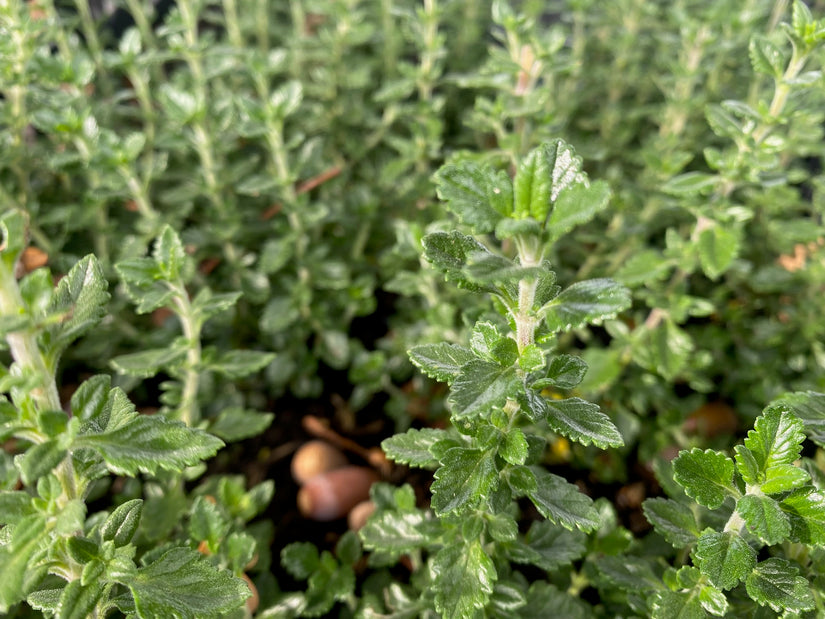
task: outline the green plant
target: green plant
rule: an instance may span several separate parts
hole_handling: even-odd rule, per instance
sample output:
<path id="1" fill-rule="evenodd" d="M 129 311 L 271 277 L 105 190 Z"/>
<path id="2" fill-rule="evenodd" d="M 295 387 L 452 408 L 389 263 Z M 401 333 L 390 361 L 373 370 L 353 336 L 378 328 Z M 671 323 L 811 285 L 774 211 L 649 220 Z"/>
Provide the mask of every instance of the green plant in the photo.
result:
<path id="1" fill-rule="evenodd" d="M 207 433 L 161 416 L 139 415 L 121 388 L 112 388 L 109 376 L 97 375 L 79 385 L 64 409 L 55 379 L 61 355 L 75 339 L 94 329 L 105 313 L 108 298 L 107 285 L 98 262 L 91 255 L 77 263 L 54 288 L 50 274 L 42 268 L 17 281 L 15 274 L 28 235 L 24 213 L 13 210 L 4 212 L 0 221 L 2 233 L 0 272 L 0 306 L 4 336 L 14 362 L 2 368 L 2 411 L 2 437 L 20 442 L 15 458 L 4 451 L 2 504 L 3 542 L 0 558 L 4 575 L 0 596 L 2 612 L 24 599 L 33 607 L 62 617 L 103 616 L 114 609 L 142 616 L 176 615 L 189 617 L 219 614 L 238 607 L 250 592 L 243 582 L 185 546 L 159 546 L 137 558 L 133 539 L 140 521 L 143 502 L 139 499 L 124 502 L 111 511 L 89 513 L 86 500 L 95 482 L 110 474 L 133 477 L 139 474 L 162 475 L 165 470 L 177 474 L 215 454 L 223 442 Z"/>
<path id="2" fill-rule="evenodd" d="M 578 281 L 561 292 L 546 257 L 554 240 L 595 216 L 608 203 L 609 191 L 605 183 L 589 183 L 572 148 L 560 139 L 529 152 L 511 181 L 507 174 L 466 162 L 441 168 L 436 178 L 439 195 L 452 212 L 477 234 L 494 234 L 517 254 L 513 258 L 491 250 L 475 238 L 457 231 L 433 233 L 424 237 L 425 256 L 452 281 L 475 292 L 493 294 L 502 319 L 478 321 L 472 329 L 469 347 L 446 343 L 417 346 L 410 351 L 411 361 L 431 377 L 450 383 L 450 416 L 454 430 L 412 429 L 381 444 L 390 458 L 406 464 L 435 468 L 432 505 L 438 522 L 420 522 L 427 532 L 400 520 L 393 510 L 373 518 L 361 534 L 367 548 L 388 552 L 428 549 L 434 610 L 448 617 L 469 617 L 489 605 L 502 611 L 527 602 L 526 582 L 512 578 L 509 561 L 532 563 L 548 569 L 547 548 L 538 549 L 518 536 L 516 499 L 527 496 L 553 527 L 541 522 L 532 525 L 545 544 L 548 536 L 581 546 L 582 537 L 570 531 L 594 531 L 600 521 L 593 501 L 565 479 L 540 467 L 547 441 L 558 434 L 582 444 L 605 448 L 623 445 L 620 432 L 598 406 L 578 398 L 553 397 L 577 386 L 587 369 L 579 358 L 555 352 L 556 334 L 613 316 L 630 305 L 629 291 L 609 279 Z"/>
<path id="3" fill-rule="evenodd" d="M 466 3 L 443 0 L 205 0 L 0 2 L 0 211 L 6 239 L 0 350 L 3 439 L 0 550 L 3 610 L 12 616 L 131 615 L 523 617 L 558 616 L 819 616 L 822 612 L 822 392 L 825 386 L 820 310 L 823 285 L 823 29 L 821 1 L 572 0 Z M 371 492 L 375 514 L 357 536 L 340 522 L 310 523 L 297 512 L 287 457 L 308 437 L 300 418 L 309 412 L 350 450 L 342 464 L 371 465 L 379 441 L 398 463 Z M 116 410 L 137 436 L 185 454 L 166 470 L 163 456 L 135 463 L 97 441 L 89 418 Z M 170 593 L 166 576 L 141 589 L 140 580 L 173 568 L 229 592 L 220 609 Z M 107 536 L 120 517 L 130 523 L 115 545 Z M 95 394 L 112 398 L 102 412 L 87 409 Z"/>

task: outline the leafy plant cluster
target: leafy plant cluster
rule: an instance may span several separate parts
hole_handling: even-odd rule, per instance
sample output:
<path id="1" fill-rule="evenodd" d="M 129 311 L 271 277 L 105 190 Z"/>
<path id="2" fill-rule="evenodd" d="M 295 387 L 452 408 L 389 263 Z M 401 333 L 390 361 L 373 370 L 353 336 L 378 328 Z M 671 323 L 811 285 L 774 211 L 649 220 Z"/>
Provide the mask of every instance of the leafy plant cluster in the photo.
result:
<path id="1" fill-rule="evenodd" d="M 0 611 L 10 616 L 451 617 L 593 617 L 819 616 L 824 613 L 825 355 L 820 317 L 823 285 L 823 19 L 817 2 L 593 0 L 542 2 L 176 0 L 171 3 L 121 0 L 106 15 L 90 0 L 0 2 L 0 530 Z M 364 527 L 324 547 L 305 541 L 270 549 L 276 523 L 260 517 L 272 500 L 291 501 L 271 483 L 207 470 L 207 462 L 230 443 L 262 436 L 286 399 L 331 402 L 345 430 L 376 413 L 387 419 L 383 451 L 400 466 L 371 492 L 375 512 Z M 430 484 L 407 484 L 404 465 L 433 472 Z M 634 508 L 623 505 L 614 487 L 644 489 Z"/>

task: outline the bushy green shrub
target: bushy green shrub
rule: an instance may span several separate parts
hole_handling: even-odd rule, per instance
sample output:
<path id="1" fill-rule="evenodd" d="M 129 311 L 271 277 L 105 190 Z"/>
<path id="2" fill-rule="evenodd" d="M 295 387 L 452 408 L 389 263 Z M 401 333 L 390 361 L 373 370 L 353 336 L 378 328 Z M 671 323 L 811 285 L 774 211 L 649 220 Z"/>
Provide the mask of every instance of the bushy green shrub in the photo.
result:
<path id="1" fill-rule="evenodd" d="M 113 2 L 108 13 L 87 0 L 0 1 L 0 460 L 0 610 L 11 616 L 261 616 L 457 617 L 618 616 L 821 616 L 823 600 L 825 359 L 820 316 L 825 278 L 822 169 L 825 98 L 822 6 L 814 2 L 647 0 L 462 3 L 433 0 L 197 0 Z M 331 374 L 347 383 L 339 402 L 355 426 L 366 409 L 381 407 L 395 433 L 381 444 L 391 461 L 434 471 L 432 486 L 380 483 L 373 486 L 374 514 L 358 534 L 347 532 L 326 548 L 304 541 L 270 549 L 275 523 L 260 517 L 270 502 L 283 500 L 270 479 L 254 485 L 240 475 L 208 474 L 206 463 L 227 443 L 259 437 L 273 421 L 273 401 L 328 398 Z M 633 524 L 615 492 L 615 486 L 642 488 Z M 271 553 L 294 582 L 275 581 Z"/>

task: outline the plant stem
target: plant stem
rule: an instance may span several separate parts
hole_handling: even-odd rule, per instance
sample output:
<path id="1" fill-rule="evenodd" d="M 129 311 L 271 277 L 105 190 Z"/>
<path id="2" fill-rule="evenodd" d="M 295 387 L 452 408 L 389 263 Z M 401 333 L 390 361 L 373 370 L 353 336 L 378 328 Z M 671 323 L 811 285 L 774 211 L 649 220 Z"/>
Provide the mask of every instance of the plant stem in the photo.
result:
<path id="1" fill-rule="evenodd" d="M 30 395 L 35 406 L 40 411 L 61 411 L 61 404 L 54 376 L 53 368 L 49 367 L 39 348 L 35 334 L 30 328 L 6 334 L 6 339 L 16 364 L 23 370 L 28 370 L 38 377 L 39 385 L 31 390 Z M 0 261 L 0 316 L 23 316 L 27 314 L 27 309 L 22 298 L 14 273 L 14 265 L 10 269 Z"/>
<path id="2" fill-rule="evenodd" d="M 174 300 L 176 312 L 181 322 L 183 332 L 187 342 L 187 350 L 186 361 L 181 398 L 178 409 L 179 418 L 187 425 L 192 427 L 200 422 L 200 414 L 197 397 L 199 386 L 199 368 L 202 357 L 201 334 L 201 322 L 192 305 L 187 292 L 183 284 L 179 283 L 171 288 L 175 291 Z"/>

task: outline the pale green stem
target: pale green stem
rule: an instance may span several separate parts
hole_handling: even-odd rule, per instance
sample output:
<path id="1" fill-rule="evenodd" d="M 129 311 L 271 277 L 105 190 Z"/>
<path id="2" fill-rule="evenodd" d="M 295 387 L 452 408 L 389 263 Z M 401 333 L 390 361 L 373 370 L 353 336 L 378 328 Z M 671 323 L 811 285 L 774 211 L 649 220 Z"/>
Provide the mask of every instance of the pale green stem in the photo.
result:
<path id="1" fill-rule="evenodd" d="M 22 369 L 30 371 L 38 377 L 40 384 L 32 389 L 29 394 L 36 409 L 42 412 L 63 410 L 54 376 L 56 368 L 50 368 L 39 347 L 35 333 L 31 329 L 6 334 L 6 339 L 16 364 Z M 15 266 L 8 267 L 0 261 L 0 316 L 16 316 L 25 315 L 26 309 L 14 274 Z M 55 470 L 63 490 L 60 502 L 65 505 L 69 501 L 77 498 L 85 487 L 85 482 L 79 485 L 75 477 L 71 454 L 68 454 Z M 44 437 L 39 441 L 34 437 L 34 442 L 43 442 Z"/>
<path id="2" fill-rule="evenodd" d="M 196 315 L 186 290 L 182 283 L 170 286 L 175 291 L 174 302 L 187 344 L 186 365 L 184 375 L 182 392 L 178 412 L 180 418 L 187 426 L 196 426 L 200 421 L 200 414 L 197 396 L 199 387 L 199 368 L 202 358 L 201 335 L 201 322 Z"/>
<path id="3" fill-rule="evenodd" d="M 538 321 L 534 311 L 535 296 L 537 288 L 537 281 L 532 278 L 519 280 L 519 291 L 518 306 L 513 316 L 516 326 L 516 340 L 519 352 L 523 351 L 526 347 L 535 343 L 535 330 L 538 325 Z M 529 267 L 539 266 L 543 259 L 542 251 L 536 239 L 530 238 L 516 237 L 516 244 L 518 251 L 520 266 Z"/>

